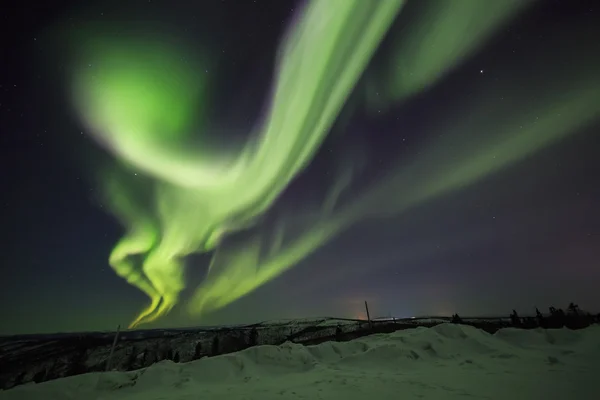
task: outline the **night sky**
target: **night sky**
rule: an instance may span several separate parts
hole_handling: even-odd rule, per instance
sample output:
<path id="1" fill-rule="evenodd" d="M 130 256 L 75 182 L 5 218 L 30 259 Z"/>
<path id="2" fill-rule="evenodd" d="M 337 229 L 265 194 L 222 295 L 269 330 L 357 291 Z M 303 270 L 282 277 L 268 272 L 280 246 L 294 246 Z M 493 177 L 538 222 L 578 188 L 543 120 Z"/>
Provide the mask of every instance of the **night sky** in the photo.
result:
<path id="1" fill-rule="evenodd" d="M 584 310 L 600 312 L 600 163 L 597 158 L 600 147 L 600 8 L 595 1 L 538 1 L 514 17 L 454 68 L 430 86 L 400 101 L 379 100 L 388 85 L 386 72 L 396 38 L 411 32 L 407 27 L 418 14 L 413 0 L 401 11 L 361 77 L 324 142 L 308 166 L 288 186 L 255 229 L 271 229 L 279 216 L 305 222 L 294 234 L 307 229 L 341 175 L 353 177 L 340 199 L 340 207 L 357 211 L 362 216 L 282 274 L 221 309 L 199 317 L 187 314 L 184 303 L 206 274 L 212 252 L 194 255 L 186 259 L 186 288 L 171 314 L 141 328 L 246 323 L 270 319 L 321 316 L 364 317 L 363 302 L 368 300 L 372 316 L 459 315 L 507 315 L 515 308 L 523 315 L 553 305 L 561 308 L 574 301 Z M 195 71 L 210 84 L 210 97 L 202 111 L 216 145 L 244 139 L 267 114 L 278 45 L 301 4 L 284 0 L 137 1 L 126 0 L 79 7 L 77 2 L 16 2 L 2 17 L 0 77 L 0 161 L 2 165 L 2 292 L 0 334 L 104 330 L 126 325 L 148 304 L 148 297 L 115 274 L 108 262 L 109 253 L 125 231 L 107 208 L 94 172 L 115 157 L 96 142 L 73 107 L 69 86 L 71 39 L 88 26 L 98 26 L 114 35 L 158 35 L 185 41 L 193 58 L 208 53 Z M 467 169 L 486 169 L 487 160 L 498 157 L 507 161 L 476 178 L 454 186 L 452 167 L 460 159 L 474 159 Z M 566 132 L 554 141 L 511 159 L 521 148 L 560 127 Z M 527 130 L 546 121 L 526 142 L 520 142 L 518 129 Z M 449 189 L 421 196 L 421 188 L 450 184 Z M 589 101 L 577 105 L 579 90 L 593 90 Z M 486 144 L 489 137 L 496 144 L 509 137 L 517 138 L 503 147 Z M 384 185 L 389 175 L 399 176 L 394 185 Z M 406 68 L 421 68 L 408 59 Z M 586 106 L 586 121 L 579 121 Z M 411 205 L 398 211 L 405 200 Z"/>

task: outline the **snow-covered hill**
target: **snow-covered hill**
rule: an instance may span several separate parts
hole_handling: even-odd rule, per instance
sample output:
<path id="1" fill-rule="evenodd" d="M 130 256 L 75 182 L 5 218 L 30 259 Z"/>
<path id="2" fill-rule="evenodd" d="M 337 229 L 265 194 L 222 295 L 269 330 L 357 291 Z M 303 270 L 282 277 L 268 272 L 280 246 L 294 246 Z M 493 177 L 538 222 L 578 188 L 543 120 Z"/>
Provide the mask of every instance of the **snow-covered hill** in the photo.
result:
<path id="1" fill-rule="evenodd" d="M 288 343 L 278 346 L 266 345 L 252 347 L 239 352 L 182 363 L 163 361 L 144 369 L 127 372 L 90 373 L 37 384 L 27 384 L 0 393 L 0 400 L 110 400 L 249 399 L 463 399 L 595 399 L 600 398 L 597 384 L 600 367 L 600 325 L 576 331 L 566 329 L 544 330 L 502 329 L 492 335 L 470 326 L 443 323 L 432 328 L 418 328 L 368 336 L 346 342 L 328 342 L 313 346 Z"/>

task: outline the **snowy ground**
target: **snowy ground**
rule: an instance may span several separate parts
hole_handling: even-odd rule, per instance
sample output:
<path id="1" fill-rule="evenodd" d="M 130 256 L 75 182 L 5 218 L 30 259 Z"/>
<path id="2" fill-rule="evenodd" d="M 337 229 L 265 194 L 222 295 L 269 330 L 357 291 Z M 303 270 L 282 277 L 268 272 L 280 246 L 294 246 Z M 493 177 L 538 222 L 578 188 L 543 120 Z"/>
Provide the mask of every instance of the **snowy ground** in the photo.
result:
<path id="1" fill-rule="evenodd" d="M 577 331 L 563 330 L 531 330 L 503 329 L 493 336 L 469 326 L 443 324 L 430 329 L 424 328 L 374 335 L 343 343 L 331 342 L 309 347 L 287 343 L 280 346 L 259 346 L 236 353 L 180 364 L 164 361 L 143 370 L 127 372 L 93 373 L 61 379 L 40 384 L 28 384 L 0 393 L 0 399 L 28 400 L 107 399 L 113 400 L 262 399 L 342 399 L 346 400 L 415 399 L 517 399 L 590 400 L 600 398 L 600 390 L 597 386 L 600 368 L 600 325 Z"/>

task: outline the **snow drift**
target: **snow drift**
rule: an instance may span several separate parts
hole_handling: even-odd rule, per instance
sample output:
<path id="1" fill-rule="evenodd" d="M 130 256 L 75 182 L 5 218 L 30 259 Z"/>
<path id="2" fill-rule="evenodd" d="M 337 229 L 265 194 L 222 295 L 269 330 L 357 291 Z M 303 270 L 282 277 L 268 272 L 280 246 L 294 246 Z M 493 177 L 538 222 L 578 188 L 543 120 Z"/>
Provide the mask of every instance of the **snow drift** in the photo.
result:
<path id="1" fill-rule="evenodd" d="M 347 342 L 328 342 L 314 346 L 285 343 L 280 346 L 257 346 L 235 353 L 179 364 L 166 360 L 141 370 L 126 372 L 90 373 L 37 384 L 28 384 L 0 392 L 0 400 L 18 400 L 171 399 L 326 399 L 363 400 L 369 397 L 376 399 L 458 399 L 467 396 L 480 399 L 600 399 L 596 384 L 600 361 L 600 325 L 576 331 L 566 329 L 544 330 L 525 330 L 505 328 L 492 335 L 470 326 L 445 323 L 431 328 L 419 328 L 386 334 L 375 334 Z"/>

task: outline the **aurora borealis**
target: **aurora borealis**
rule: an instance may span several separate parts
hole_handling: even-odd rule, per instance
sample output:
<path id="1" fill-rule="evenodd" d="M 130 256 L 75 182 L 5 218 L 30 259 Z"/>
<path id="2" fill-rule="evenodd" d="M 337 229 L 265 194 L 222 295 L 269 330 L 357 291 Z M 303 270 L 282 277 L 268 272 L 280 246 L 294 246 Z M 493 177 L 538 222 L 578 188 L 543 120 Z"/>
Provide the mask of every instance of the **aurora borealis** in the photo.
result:
<path id="1" fill-rule="evenodd" d="M 262 38 L 271 37 L 270 52 L 245 57 L 273 73 L 263 73 L 240 80 L 239 66 L 221 69 L 236 85 L 213 75 L 229 54 L 200 33 L 195 37 L 144 19 L 143 29 L 128 29 L 127 18 L 143 18 L 127 7 L 113 6 L 119 17 L 99 19 L 82 10 L 75 26 L 59 18 L 43 31 L 49 43 L 67 39 L 68 50 L 50 58 L 61 58 L 60 86 L 65 94 L 64 111 L 84 135 L 87 144 L 76 144 L 71 134 L 55 132 L 55 146 L 74 155 L 70 165 L 81 170 L 94 189 L 94 199 L 107 219 L 75 228 L 96 231 L 110 224 L 114 241 L 87 245 L 106 251 L 104 261 L 118 278 L 133 287 L 118 295 L 105 294 L 109 308 L 127 302 L 126 310 L 106 319 L 137 327 L 247 322 L 266 318 L 362 312 L 351 305 L 368 298 L 381 314 L 449 313 L 460 307 L 474 313 L 496 312 L 500 304 L 474 295 L 481 287 L 500 292 L 506 308 L 531 304 L 589 291 L 579 303 L 599 301 L 584 282 L 559 291 L 569 275 L 588 280 L 598 272 L 598 211 L 589 205 L 599 201 L 592 177 L 598 168 L 593 155 L 600 114 L 600 60 L 587 39 L 593 30 L 583 9 L 553 14 L 535 1 L 502 0 L 489 7 L 477 0 L 433 1 L 314 0 L 276 11 L 260 11 L 267 21 L 277 13 L 287 16 L 282 28 L 263 29 Z M 545 39 L 523 45 L 518 58 L 508 62 L 497 55 L 515 53 L 512 36 Z M 250 8 L 220 5 L 222 18 L 238 18 Z M 552 30 L 539 21 L 560 15 L 563 29 Z M 560 250 L 561 232 L 578 232 L 573 239 Z M 491 216 L 481 217 L 483 204 L 497 203 Z M 151 300 L 130 300 L 129 290 L 138 290 Z M 548 278 L 535 289 L 534 274 L 550 274 Z M 523 294 L 517 281 L 534 287 L 529 297 Z M 84 329 L 95 324 L 73 323 L 62 329 Z M 223 37 L 238 37 L 228 28 L 221 28 Z M 524 278 L 507 281 L 507 275 L 519 273 Z M 467 303 L 489 304 L 468 310 Z M 29 330 L 46 331 L 28 321 Z M 465 295 L 449 294 L 448 285 Z M 427 294 L 432 300 L 409 300 Z"/>
<path id="2" fill-rule="evenodd" d="M 137 43 L 107 43 L 108 52 L 97 55 L 92 45 L 91 55 L 84 56 L 103 72 L 95 73 L 84 67 L 76 73 L 74 102 L 89 127 L 114 154 L 135 169 L 156 178 L 153 203 L 154 215 L 140 216 L 138 211 L 122 206 L 124 193 L 113 184 L 107 185 L 110 208 L 123 217 L 128 232 L 111 254 L 110 263 L 117 273 L 149 296 L 152 304 L 132 322 L 131 328 L 164 315 L 175 305 L 185 285 L 181 259 L 191 253 L 216 250 L 221 236 L 264 213 L 315 152 L 335 120 L 336 116 L 402 3 L 398 1 L 368 3 L 360 1 L 310 1 L 280 49 L 278 70 L 271 108 L 256 137 L 236 155 L 227 157 L 231 161 L 204 161 L 202 147 L 195 151 L 169 151 L 172 144 L 181 135 L 177 130 L 186 129 L 186 117 L 192 107 L 188 103 L 196 87 L 192 73 L 175 62 L 178 56 L 150 47 L 142 48 L 141 54 L 128 54 L 124 47 L 137 48 Z M 214 308 L 220 308 L 241 297 L 293 265 L 292 261 L 262 266 L 256 250 L 247 249 L 241 257 L 222 267 L 211 264 L 209 276 L 217 275 L 216 282 L 195 294 L 192 309 L 200 312 L 212 302 Z M 144 255 L 141 270 L 128 258 L 138 254 Z M 158 57 L 146 60 L 144 55 L 154 53 Z M 186 143 L 180 142 L 173 147 L 183 149 Z M 124 46 L 113 55 L 111 49 Z M 306 59 L 316 60 L 306 66 Z"/>

